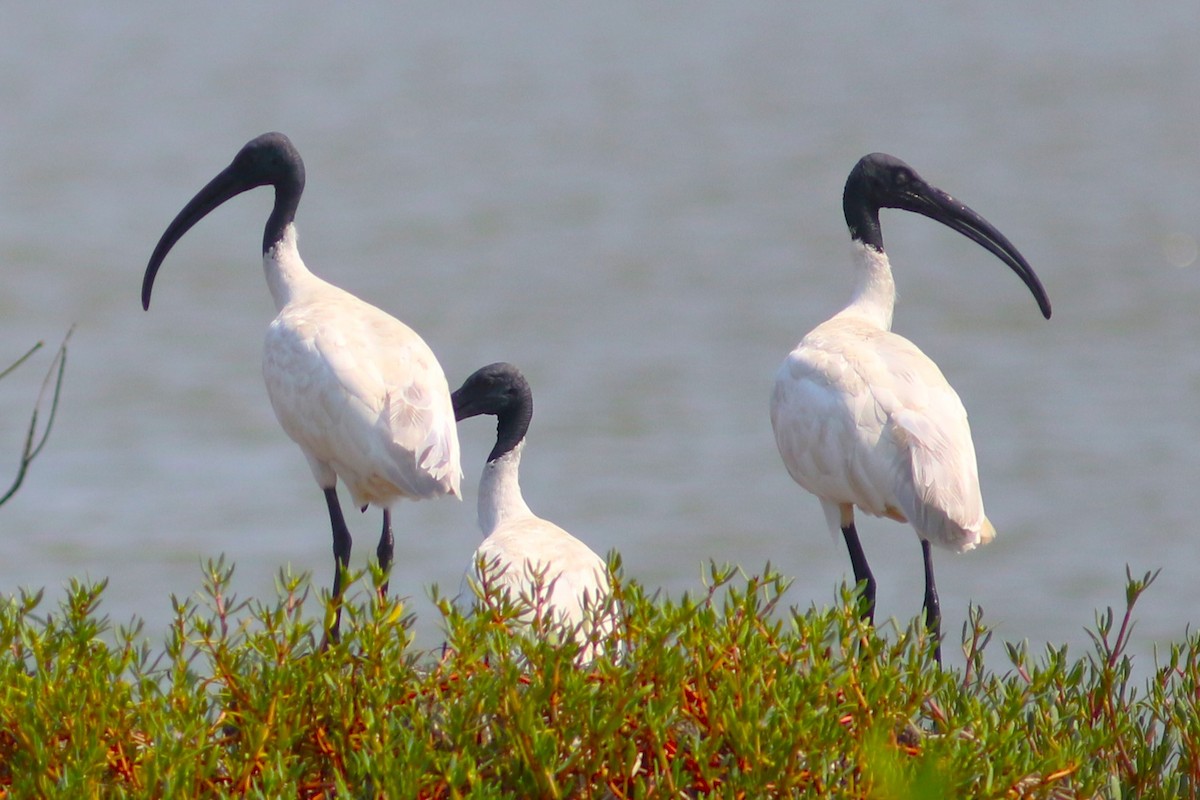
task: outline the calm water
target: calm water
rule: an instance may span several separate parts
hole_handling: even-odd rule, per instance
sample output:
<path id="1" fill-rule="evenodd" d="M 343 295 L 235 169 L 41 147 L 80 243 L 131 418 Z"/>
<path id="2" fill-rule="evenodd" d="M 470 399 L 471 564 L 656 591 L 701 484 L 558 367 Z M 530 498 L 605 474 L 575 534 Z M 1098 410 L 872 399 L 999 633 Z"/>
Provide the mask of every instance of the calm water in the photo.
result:
<path id="1" fill-rule="evenodd" d="M 248 193 L 211 216 L 182 241 L 163 268 L 149 314 L 137 302 L 142 272 L 153 245 L 176 211 L 253 135 L 276 128 L 291 135 L 308 163 L 308 190 L 298 215 L 302 251 L 313 270 L 404 318 L 431 343 L 453 384 L 490 360 L 513 360 L 529 375 L 538 405 L 522 475 L 528 502 L 602 551 L 620 549 L 631 576 L 674 593 L 697 589 L 708 558 L 758 571 L 768 561 L 794 579 L 791 602 L 828 604 L 850 567 L 842 545 L 828 536 L 817 502 L 789 481 L 776 454 L 766 410 L 774 369 L 796 340 L 846 301 L 851 275 L 839 193 L 853 161 L 869 150 L 891 151 L 986 215 L 1015 241 L 1045 280 L 1056 314 L 1046 323 L 1021 283 L 992 256 L 931 221 L 891 211 L 883 222 L 901 294 L 895 326 L 939 362 L 970 410 L 988 509 L 1001 537 L 984 551 L 937 560 L 948 629 L 954 636 L 971 600 L 982 605 L 1003 638 L 1083 644 L 1096 607 L 1122 603 L 1124 568 L 1164 570 L 1138 613 L 1137 652 L 1181 636 L 1200 616 L 1199 452 L 1200 228 L 1200 5 L 1115 3 L 922 4 L 579 6 L 513 4 L 485 13 L 438 4 L 347 14 L 315 2 L 302 14 L 265 5 L 145 12 L 145 4 L 8 7 L 0 36 L 0 363 L 76 324 L 59 424 L 19 495 L 0 510 L 0 592 L 23 585 L 59 588 L 72 576 L 109 577 L 105 609 L 118 621 L 139 613 L 157 636 L 169 614 L 168 596 L 197 590 L 201 560 L 223 552 L 237 563 L 240 592 L 267 596 L 285 562 L 327 586 L 333 568 L 325 508 L 300 452 L 277 428 L 258 372 L 262 334 L 274 311 L 260 272 L 259 244 L 271 193 Z M 473 493 L 492 430 L 485 419 L 462 426 L 467 499 L 399 506 L 395 586 L 414 597 L 420 645 L 439 641 L 427 587 L 453 588 L 477 540 Z M 879 580 L 881 615 L 911 618 L 921 605 L 920 548 L 907 527 L 868 520 L 863 541 Z M 14 463 L 48 352 L 0 384 L 0 461 Z M 359 565 L 374 548 L 378 515 L 353 518 Z"/>

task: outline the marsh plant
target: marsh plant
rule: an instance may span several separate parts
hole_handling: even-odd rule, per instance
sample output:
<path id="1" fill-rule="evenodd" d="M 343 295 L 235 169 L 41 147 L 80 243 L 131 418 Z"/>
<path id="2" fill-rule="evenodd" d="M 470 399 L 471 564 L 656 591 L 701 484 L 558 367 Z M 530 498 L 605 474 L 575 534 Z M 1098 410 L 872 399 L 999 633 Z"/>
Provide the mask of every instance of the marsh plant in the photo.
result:
<path id="1" fill-rule="evenodd" d="M 341 642 L 321 648 L 322 603 L 306 577 L 280 573 L 277 597 L 264 602 L 230 594 L 231 568 L 221 560 L 208 564 L 196 598 L 172 598 L 174 614 L 165 643 L 150 643 L 140 623 L 115 627 L 100 610 L 105 584 L 72 582 L 57 608 L 47 608 L 42 592 L 22 591 L 0 603 L 0 797 L 705 797 L 991 798 L 1196 797 L 1200 778 L 1200 636 L 1160 652 L 1151 678 L 1136 686 L 1127 646 L 1136 602 L 1155 576 L 1128 579 L 1124 611 L 1099 613 L 1090 650 L 1074 656 L 1064 646 L 1033 654 L 1023 644 L 994 645 L 982 611 L 973 607 L 962 633 L 963 669 L 938 669 L 921 623 L 879 634 L 860 621 L 852 590 L 830 608 L 789 609 L 782 604 L 787 581 L 769 568 L 757 577 L 711 565 L 701 591 L 676 597 L 649 594 L 612 559 L 613 605 L 597 612 L 619 614 L 609 642 L 578 642 L 573 635 L 528 636 L 528 616 L 501 597 L 467 618 L 434 593 L 443 617 L 446 645 L 430 653 L 414 648 L 410 615 L 400 600 L 378 600 L 379 573 L 355 575 Z M 607 653 L 581 666 L 577 650 L 588 645 Z"/>

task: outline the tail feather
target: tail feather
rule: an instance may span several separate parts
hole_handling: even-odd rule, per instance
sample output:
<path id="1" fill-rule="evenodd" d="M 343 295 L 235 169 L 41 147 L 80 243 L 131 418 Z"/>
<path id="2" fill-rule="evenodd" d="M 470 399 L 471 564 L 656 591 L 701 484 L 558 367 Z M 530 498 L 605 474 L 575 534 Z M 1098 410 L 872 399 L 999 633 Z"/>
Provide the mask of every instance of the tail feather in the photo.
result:
<path id="1" fill-rule="evenodd" d="M 985 517 L 980 533 L 978 544 L 985 545 L 992 541 L 996 535 L 996 531 L 990 521 Z"/>

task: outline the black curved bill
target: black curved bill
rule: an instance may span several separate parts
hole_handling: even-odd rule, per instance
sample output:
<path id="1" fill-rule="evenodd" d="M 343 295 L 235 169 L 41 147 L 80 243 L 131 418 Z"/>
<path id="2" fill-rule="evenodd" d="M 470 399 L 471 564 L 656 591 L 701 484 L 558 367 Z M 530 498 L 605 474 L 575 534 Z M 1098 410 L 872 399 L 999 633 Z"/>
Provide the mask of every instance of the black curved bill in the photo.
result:
<path id="1" fill-rule="evenodd" d="M 931 186 L 925 185 L 908 197 L 909 202 L 901 207 L 922 214 L 951 228 L 985 248 L 1006 263 L 1021 279 L 1032 293 L 1043 315 L 1048 320 L 1051 316 L 1051 304 L 1039 279 L 1029 264 L 1013 244 L 989 222 L 972 209 L 941 190 Z"/>
<path id="2" fill-rule="evenodd" d="M 450 395 L 456 421 L 461 421 L 475 416 L 487 414 L 497 414 L 499 405 L 498 400 L 485 388 L 469 381 Z"/>
<path id="3" fill-rule="evenodd" d="M 155 277 L 163 260 L 176 242 L 192 227 L 209 213 L 233 197 L 258 185 L 251 183 L 231 165 L 222 171 L 200 190 L 175 217 L 161 237 L 150 259 L 144 276 L 141 293 L 143 308 L 148 309 Z"/>
<path id="4" fill-rule="evenodd" d="M 471 398 L 464 394 L 464 387 L 457 390 L 451 393 L 451 399 L 452 405 L 455 415 L 456 421 L 461 421 L 482 412 L 475 410 L 471 407 Z"/>

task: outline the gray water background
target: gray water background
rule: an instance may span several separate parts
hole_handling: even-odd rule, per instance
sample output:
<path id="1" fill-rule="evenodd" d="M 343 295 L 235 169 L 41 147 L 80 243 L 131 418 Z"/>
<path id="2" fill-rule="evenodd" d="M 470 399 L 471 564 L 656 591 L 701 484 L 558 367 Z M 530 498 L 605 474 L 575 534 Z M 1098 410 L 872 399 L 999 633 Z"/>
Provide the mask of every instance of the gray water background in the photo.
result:
<path id="1" fill-rule="evenodd" d="M 1043 278 L 1056 312 L 1047 323 L 1018 279 L 984 250 L 922 217 L 885 211 L 883 225 L 900 292 L 895 326 L 939 363 L 970 411 L 988 511 L 1000 537 L 967 556 L 936 556 L 947 629 L 955 639 L 970 601 L 981 605 L 1001 638 L 1086 646 L 1094 609 L 1123 603 L 1124 571 L 1164 570 L 1139 609 L 1133 647 L 1145 664 L 1155 645 L 1181 638 L 1200 615 L 1200 392 L 1197 244 L 1200 228 L 1200 4 L 1069 3 L 399 4 L 9 4 L 0 25 L 0 363 L 42 338 L 48 349 L 0 384 L 0 465 L 14 464 L 50 349 L 75 324 L 58 424 L 20 493 L 0 511 L 0 592 L 44 585 L 56 599 L 69 577 L 109 578 L 103 609 L 119 623 L 139 614 L 153 639 L 165 634 L 170 594 L 194 595 L 204 559 L 223 553 L 237 564 L 236 590 L 270 598 L 282 564 L 327 587 L 333 568 L 325 507 L 301 454 L 275 424 L 259 372 L 262 333 L 273 314 L 258 250 L 271 192 L 245 194 L 202 221 L 167 258 L 148 314 L 139 307 L 140 278 L 155 242 L 176 211 L 255 134 L 284 130 L 306 158 L 309 184 L 298 217 L 302 253 L 312 270 L 403 318 L 427 339 L 454 384 L 478 366 L 501 358 L 519 364 L 533 384 L 537 408 L 521 476 L 529 505 L 602 551 L 620 550 L 629 576 L 673 594 L 699 590 L 709 558 L 759 572 L 767 562 L 794 579 L 789 603 L 828 605 L 851 570 L 842 544 L 828 535 L 818 504 L 785 475 L 766 415 L 774 370 L 800 337 L 846 302 L 852 277 L 839 196 L 848 170 L 864 152 L 889 151 L 984 214 L 1019 246 Z M 462 425 L 466 499 L 398 506 L 394 588 L 412 597 L 420 647 L 441 641 L 427 587 L 454 590 L 477 537 L 474 488 L 494 430 L 482 418 Z M 879 582 L 879 615 L 909 621 L 921 606 L 920 548 L 907 526 L 869 519 L 860 529 Z M 358 566 L 374 551 L 378 512 L 352 516 Z"/>

